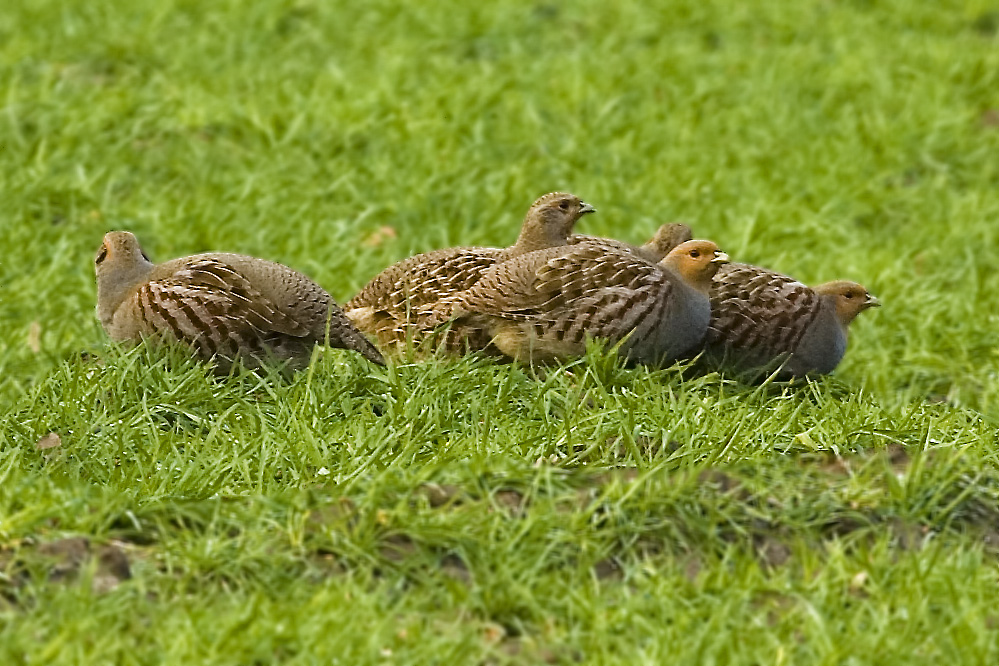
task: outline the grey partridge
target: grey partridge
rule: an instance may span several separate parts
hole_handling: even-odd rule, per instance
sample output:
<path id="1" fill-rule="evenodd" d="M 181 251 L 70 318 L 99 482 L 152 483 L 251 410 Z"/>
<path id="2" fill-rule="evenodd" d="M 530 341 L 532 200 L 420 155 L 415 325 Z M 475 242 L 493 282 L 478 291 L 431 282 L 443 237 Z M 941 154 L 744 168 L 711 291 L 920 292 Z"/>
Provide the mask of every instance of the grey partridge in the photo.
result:
<path id="1" fill-rule="evenodd" d="M 586 243 L 532 252 L 491 267 L 471 289 L 443 300 L 438 310 L 439 321 L 482 331 L 503 354 L 515 359 L 534 362 L 560 361 L 584 353 L 587 339 L 602 339 L 611 344 L 621 343 L 617 353 L 632 361 L 651 364 L 668 363 L 701 343 L 710 319 L 709 291 L 712 275 L 727 258 L 712 241 L 688 241 L 675 248 L 658 264 L 647 261 L 635 254 L 599 243 Z"/>
<path id="2" fill-rule="evenodd" d="M 717 365 L 730 365 L 741 371 L 774 368 L 783 363 L 779 376 L 801 376 L 809 373 L 822 374 L 831 372 L 840 362 L 846 351 L 849 325 L 860 312 L 881 305 L 861 284 L 845 281 L 830 282 L 810 288 L 788 276 L 752 265 L 732 263 L 719 270 L 712 281 L 711 296 L 712 317 L 705 343 L 709 358 Z"/>
<path id="3" fill-rule="evenodd" d="M 400 348 L 424 340 L 432 330 L 432 309 L 441 298 L 466 290 L 475 284 L 485 270 L 498 263 L 529 252 L 545 248 L 564 246 L 574 225 L 582 215 L 595 212 L 594 208 L 572 194 L 556 192 L 538 198 L 528 210 L 516 243 L 508 248 L 466 247 L 447 248 L 412 256 L 382 271 L 345 305 L 345 313 L 358 328 L 376 337 L 383 346 Z M 488 343 L 472 331 L 462 331 L 453 327 L 442 342 L 442 346 L 453 351 L 484 348 Z"/>
<path id="4" fill-rule="evenodd" d="M 174 259 L 160 264 L 151 263 L 135 236 L 128 232 L 108 232 L 95 259 L 97 283 L 97 314 L 107 334 L 118 342 L 164 334 L 187 344 L 203 358 L 213 359 L 224 372 L 238 356 L 248 367 L 258 367 L 269 358 L 296 368 L 307 364 L 314 347 L 328 341 L 331 346 L 354 350 L 376 364 L 385 364 L 381 354 L 367 338 L 350 323 L 328 293 L 304 275 L 278 263 L 238 254 L 208 253 Z"/>

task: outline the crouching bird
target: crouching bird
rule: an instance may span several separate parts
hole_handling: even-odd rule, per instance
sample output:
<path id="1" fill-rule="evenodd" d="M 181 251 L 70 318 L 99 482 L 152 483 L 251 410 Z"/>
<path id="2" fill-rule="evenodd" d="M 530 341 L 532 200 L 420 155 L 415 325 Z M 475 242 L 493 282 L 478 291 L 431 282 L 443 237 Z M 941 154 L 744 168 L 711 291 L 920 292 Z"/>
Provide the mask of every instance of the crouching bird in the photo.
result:
<path id="1" fill-rule="evenodd" d="M 653 263 L 636 254 L 599 241 L 531 252 L 491 267 L 472 288 L 443 300 L 438 315 L 440 323 L 483 330 L 497 349 L 513 359 L 532 362 L 560 361 L 584 353 L 587 339 L 604 340 L 618 346 L 618 354 L 631 361 L 648 364 L 669 363 L 700 345 L 710 320 L 709 291 L 713 274 L 729 259 L 712 241 L 694 240 L 677 245 L 660 263 Z"/>
<path id="2" fill-rule="evenodd" d="M 759 375 L 765 370 L 780 368 L 779 377 L 832 373 L 846 352 L 849 325 L 864 310 L 880 306 L 880 302 L 860 284 L 848 281 L 834 281 L 811 287 L 780 273 L 748 264 L 732 263 L 718 271 L 711 284 L 711 322 L 706 339 L 706 356 L 709 363 Z"/>
<path id="3" fill-rule="evenodd" d="M 390 266 L 376 276 L 345 304 L 345 313 L 360 329 L 375 337 L 385 349 L 399 351 L 428 339 L 433 330 L 433 309 L 441 299 L 469 288 L 492 266 L 517 256 L 545 248 L 564 246 L 571 241 L 571 231 L 578 220 L 584 215 L 595 212 L 593 207 L 571 193 L 553 192 L 538 198 L 527 211 L 518 238 L 512 246 L 506 248 L 474 247 L 457 247 L 441 249 L 413 256 Z M 489 342 L 476 336 L 474 331 L 453 328 L 439 343 L 444 350 L 455 353 L 486 348 Z"/>
<path id="4" fill-rule="evenodd" d="M 200 357 L 213 360 L 224 373 L 238 357 L 247 367 L 258 367 L 271 360 L 296 370 L 308 364 L 313 348 L 328 341 L 330 346 L 354 350 L 374 363 L 385 365 L 381 354 L 367 338 L 352 325 L 328 293 L 304 275 L 281 264 L 249 256 L 227 253 L 207 253 L 178 258 L 157 265 L 150 261 L 132 232 L 111 232 L 106 235 L 95 259 L 97 287 L 97 314 L 105 331 L 115 341 L 136 341 L 146 337 L 167 336 L 189 345 Z"/>

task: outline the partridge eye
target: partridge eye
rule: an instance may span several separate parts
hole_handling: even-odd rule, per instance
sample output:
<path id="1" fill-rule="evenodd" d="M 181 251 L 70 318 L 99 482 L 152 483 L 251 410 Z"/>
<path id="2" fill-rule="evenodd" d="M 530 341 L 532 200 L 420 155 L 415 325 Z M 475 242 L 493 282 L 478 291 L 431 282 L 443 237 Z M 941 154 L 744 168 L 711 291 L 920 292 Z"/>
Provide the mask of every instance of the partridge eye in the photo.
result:
<path id="1" fill-rule="evenodd" d="M 700 253 L 699 250 L 691 250 L 689 254 L 690 257 L 695 259 L 700 257 Z"/>
<path id="2" fill-rule="evenodd" d="M 108 252 L 107 247 L 102 245 L 98 254 L 94 262 L 99 265 L 106 259 Z"/>
<path id="3" fill-rule="evenodd" d="M 559 203 L 559 208 L 564 211 L 568 210 L 569 206 L 569 202 L 564 200 Z"/>
<path id="4" fill-rule="evenodd" d="M 849 291 L 844 294 L 845 298 L 850 299 L 851 299 L 854 297 L 854 293 Z"/>

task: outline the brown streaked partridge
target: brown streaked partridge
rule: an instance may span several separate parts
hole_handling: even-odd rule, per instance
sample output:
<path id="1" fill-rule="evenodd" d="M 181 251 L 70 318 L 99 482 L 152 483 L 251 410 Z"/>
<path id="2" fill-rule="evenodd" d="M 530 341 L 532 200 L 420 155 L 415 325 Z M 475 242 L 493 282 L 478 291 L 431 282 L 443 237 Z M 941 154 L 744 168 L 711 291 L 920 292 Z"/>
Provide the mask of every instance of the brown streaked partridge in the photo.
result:
<path id="1" fill-rule="evenodd" d="M 600 244 L 585 243 L 529 253 L 490 268 L 471 289 L 442 301 L 439 318 L 460 326 L 482 330 L 502 353 L 517 360 L 537 362 L 558 361 L 583 354 L 588 338 L 605 340 L 611 344 L 621 343 L 619 354 L 632 361 L 651 364 L 668 363 L 698 345 L 705 335 L 710 317 L 709 291 L 711 279 L 719 265 L 729 260 L 712 241 L 688 241 L 673 249 L 658 265 L 633 254 Z"/>
<path id="2" fill-rule="evenodd" d="M 143 252 L 135 236 L 127 231 L 107 233 L 95 260 L 97 283 L 97 314 L 107 334 L 116 341 L 136 340 L 164 334 L 187 344 L 203 358 L 213 359 L 224 372 L 237 356 L 249 367 L 258 367 L 268 358 L 295 368 L 307 365 L 314 346 L 324 344 L 328 332 L 329 345 L 356 351 L 371 361 L 383 365 L 383 357 L 367 338 L 350 323 L 328 293 L 304 275 L 285 266 L 261 259 L 232 253 L 205 253 L 153 264 Z"/>
<path id="3" fill-rule="evenodd" d="M 861 311 L 881 305 L 861 284 L 845 281 L 830 282 L 810 288 L 788 276 L 752 265 L 734 263 L 721 268 L 713 279 L 711 294 L 712 315 L 706 342 L 709 358 L 723 365 L 730 365 L 739 370 L 774 368 L 784 362 L 780 375 L 799 376 L 810 373 L 823 374 L 831 372 L 841 360 L 846 350 L 849 325 Z"/>
<path id="4" fill-rule="evenodd" d="M 527 211 L 516 243 L 505 249 L 481 247 L 459 247 L 436 250 L 410 257 L 387 268 L 374 278 L 344 306 L 345 313 L 361 330 L 375 336 L 381 344 L 391 347 L 402 347 L 425 338 L 432 330 L 432 309 L 440 299 L 468 289 L 477 281 L 485 270 L 496 264 L 532 251 L 565 245 L 573 227 L 581 216 L 596 210 L 572 194 L 555 192 L 538 198 Z M 463 331 L 453 328 L 443 341 L 443 346 L 452 351 L 484 348 L 489 344 L 473 331 Z"/>

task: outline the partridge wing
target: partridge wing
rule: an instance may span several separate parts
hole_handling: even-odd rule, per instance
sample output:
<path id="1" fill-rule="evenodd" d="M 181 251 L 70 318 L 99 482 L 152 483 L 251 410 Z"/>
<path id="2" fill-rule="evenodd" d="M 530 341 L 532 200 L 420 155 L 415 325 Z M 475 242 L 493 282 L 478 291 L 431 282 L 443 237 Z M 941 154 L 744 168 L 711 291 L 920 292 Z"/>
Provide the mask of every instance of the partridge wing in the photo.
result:
<path id="1" fill-rule="evenodd" d="M 735 348 L 753 349 L 773 355 L 793 351 L 804 332 L 818 313 L 820 303 L 817 295 L 804 284 L 785 275 L 754 266 L 735 264 L 721 268 L 713 282 L 711 295 L 712 315 L 709 337 L 711 343 L 723 343 Z"/>
<path id="2" fill-rule="evenodd" d="M 240 273 L 224 262 L 211 258 L 201 258 L 190 262 L 166 277 L 149 281 L 139 289 L 136 295 L 141 315 L 150 328 L 168 333 L 195 346 L 206 356 L 217 354 L 229 356 L 240 350 L 260 352 L 266 341 L 280 334 L 304 339 L 310 336 L 309 328 L 283 313 L 267 299 Z"/>

